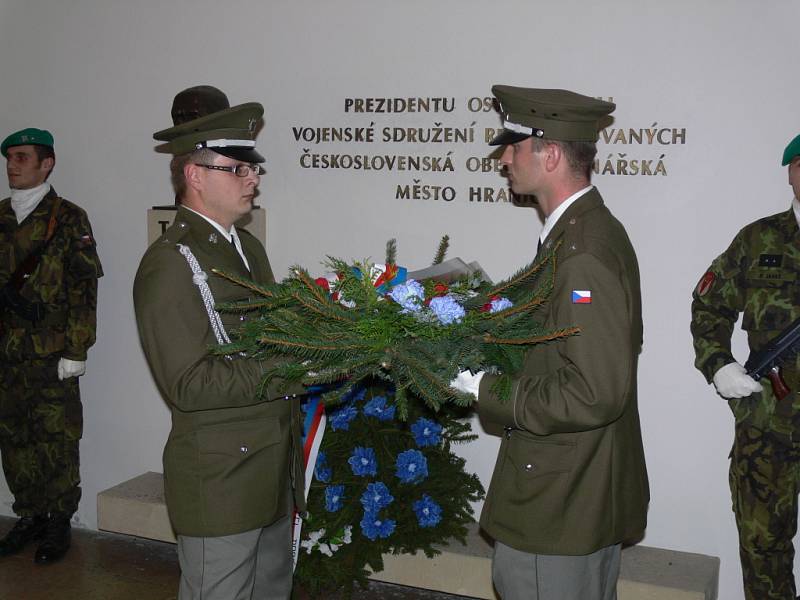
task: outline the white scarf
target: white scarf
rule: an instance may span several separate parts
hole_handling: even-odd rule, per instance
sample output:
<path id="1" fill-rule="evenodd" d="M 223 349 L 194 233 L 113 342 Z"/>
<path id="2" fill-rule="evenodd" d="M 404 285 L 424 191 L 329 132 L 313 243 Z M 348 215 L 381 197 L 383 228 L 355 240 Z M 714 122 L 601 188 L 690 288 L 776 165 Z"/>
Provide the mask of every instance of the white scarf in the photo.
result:
<path id="1" fill-rule="evenodd" d="M 28 189 L 11 189 L 11 204 L 16 216 L 19 225 L 38 205 L 51 188 L 50 184 L 46 182 L 38 186 Z"/>

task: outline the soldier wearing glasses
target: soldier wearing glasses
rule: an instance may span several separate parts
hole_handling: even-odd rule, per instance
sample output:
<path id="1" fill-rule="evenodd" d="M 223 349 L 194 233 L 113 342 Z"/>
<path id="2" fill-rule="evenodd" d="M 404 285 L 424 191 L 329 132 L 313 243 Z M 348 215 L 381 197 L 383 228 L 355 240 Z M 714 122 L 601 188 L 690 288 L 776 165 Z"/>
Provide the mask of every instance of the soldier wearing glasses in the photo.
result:
<path id="1" fill-rule="evenodd" d="M 264 284 L 274 280 L 264 248 L 256 238 L 233 223 L 251 211 L 264 160 L 255 147 L 255 130 L 264 110 L 259 103 L 249 103 L 208 113 L 208 96 L 199 115 L 153 135 L 174 155 L 171 164 L 172 181 L 179 203 L 174 224 L 145 252 L 134 282 L 134 302 L 141 343 L 154 378 L 172 413 L 172 427 L 163 456 L 166 503 L 177 538 L 181 571 L 180 600 L 227 600 L 243 598 L 289 598 L 292 574 L 290 521 L 293 509 L 290 491 L 294 489 L 294 504 L 303 509 L 301 468 L 294 458 L 299 456 L 299 403 L 271 386 L 259 395 L 259 386 L 265 367 L 262 362 L 239 356 L 224 357 L 209 351 L 247 316 L 216 313 L 215 304 L 244 299 L 247 291 L 211 273 L 212 268 Z"/>

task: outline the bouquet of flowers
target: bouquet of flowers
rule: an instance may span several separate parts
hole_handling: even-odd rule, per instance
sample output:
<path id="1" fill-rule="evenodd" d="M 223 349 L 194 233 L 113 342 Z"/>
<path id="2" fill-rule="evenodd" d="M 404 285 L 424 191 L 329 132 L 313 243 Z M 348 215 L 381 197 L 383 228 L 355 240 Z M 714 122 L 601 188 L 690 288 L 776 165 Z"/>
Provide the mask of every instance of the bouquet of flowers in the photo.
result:
<path id="1" fill-rule="evenodd" d="M 368 573 L 382 571 L 384 554 L 423 552 L 429 557 L 441 552 L 433 545 L 455 540 L 464 541 L 468 524 L 474 520 L 471 503 L 483 498 L 484 491 L 476 475 L 465 472 L 465 461 L 452 452 L 452 445 L 472 440 L 469 421 L 465 421 L 466 408 L 448 405 L 435 414 L 421 402 L 410 403 L 407 421 L 398 420 L 394 391 L 391 386 L 376 384 L 368 387 L 358 386 L 348 387 L 338 406 L 328 409 L 327 427 L 313 471 L 295 578 L 300 587 L 313 598 L 330 597 L 330 592 L 341 589 L 347 597 L 355 584 L 365 585 Z"/>
<path id="2" fill-rule="evenodd" d="M 217 273 L 251 290 L 256 297 L 254 301 L 223 306 L 220 311 L 259 311 L 259 318 L 250 320 L 235 334 L 233 343 L 222 347 L 222 353 L 244 352 L 253 357 L 283 355 L 293 359 L 272 368 L 266 375 L 265 383 L 274 378 L 311 385 L 328 385 L 323 394 L 326 403 L 338 403 L 350 387 L 333 385 L 346 380 L 351 385 L 380 381 L 393 387 L 398 418 L 407 419 L 409 397 L 418 398 L 434 411 L 451 402 L 466 407 L 473 398 L 448 386 L 460 369 L 485 370 L 500 373 L 494 392 L 507 399 L 512 375 L 521 367 L 525 349 L 533 345 L 575 334 L 575 328 L 547 332 L 536 319 L 535 310 L 544 303 L 552 287 L 555 270 L 554 248 L 509 278 L 495 285 L 486 280 L 479 269 L 460 269 L 437 278 L 417 279 L 397 265 L 394 240 L 389 240 L 385 265 L 375 265 L 368 261 L 349 263 L 329 256 L 327 265 L 334 275 L 316 279 L 300 266 L 292 267 L 290 276 L 281 283 L 263 286 L 222 273 Z M 445 235 L 433 263 L 442 266 L 448 241 Z"/>

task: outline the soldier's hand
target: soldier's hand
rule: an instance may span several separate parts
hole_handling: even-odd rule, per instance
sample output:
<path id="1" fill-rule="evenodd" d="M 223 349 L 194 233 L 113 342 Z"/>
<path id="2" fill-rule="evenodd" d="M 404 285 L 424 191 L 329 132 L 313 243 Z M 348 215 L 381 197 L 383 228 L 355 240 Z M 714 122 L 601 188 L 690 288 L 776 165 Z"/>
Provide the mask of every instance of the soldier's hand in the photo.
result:
<path id="1" fill-rule="evenodd" d="M 484 374 L 484 371 L 480 371 L 474 374 L 468 370 L 464 370 L 459 372 L 455 379 L 450 382 L 450 387 L 451 387 L 461 392 L 473 395 L 476 402 L 478 399 L 480 382 Z"/>
<path id="2" fill-rule="evenodd" d="M 746 397 L 756 392 L 762 391 L 762 386 L 746 373 L 745 369 L 737 361 L 726 365 L 717 370 L 713 377 L 713 382 L 719 394 L 727 399 L 740 398 Z"/>
<path id="3" fill-rule="evenodd" d="M 84 374 L 86 370 L 86 361 L 76 361 L 68 359 L 62 357 L 59 361 L 57 369 L 58 369 L 58 377 L 60 381 L 72 377 L 80 376 Z"/>

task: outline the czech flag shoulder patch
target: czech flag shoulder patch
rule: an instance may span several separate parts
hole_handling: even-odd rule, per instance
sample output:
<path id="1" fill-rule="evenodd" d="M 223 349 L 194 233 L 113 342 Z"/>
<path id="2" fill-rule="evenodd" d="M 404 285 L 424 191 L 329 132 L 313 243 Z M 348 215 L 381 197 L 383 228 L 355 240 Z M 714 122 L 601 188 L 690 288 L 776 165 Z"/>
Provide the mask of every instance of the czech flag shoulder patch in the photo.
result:
<path id="1" fill-rule="evenodd" d="M 572 290 L 571 299 L 572 304 L 592 304 L 592 294 L 591 290 Z"/>

